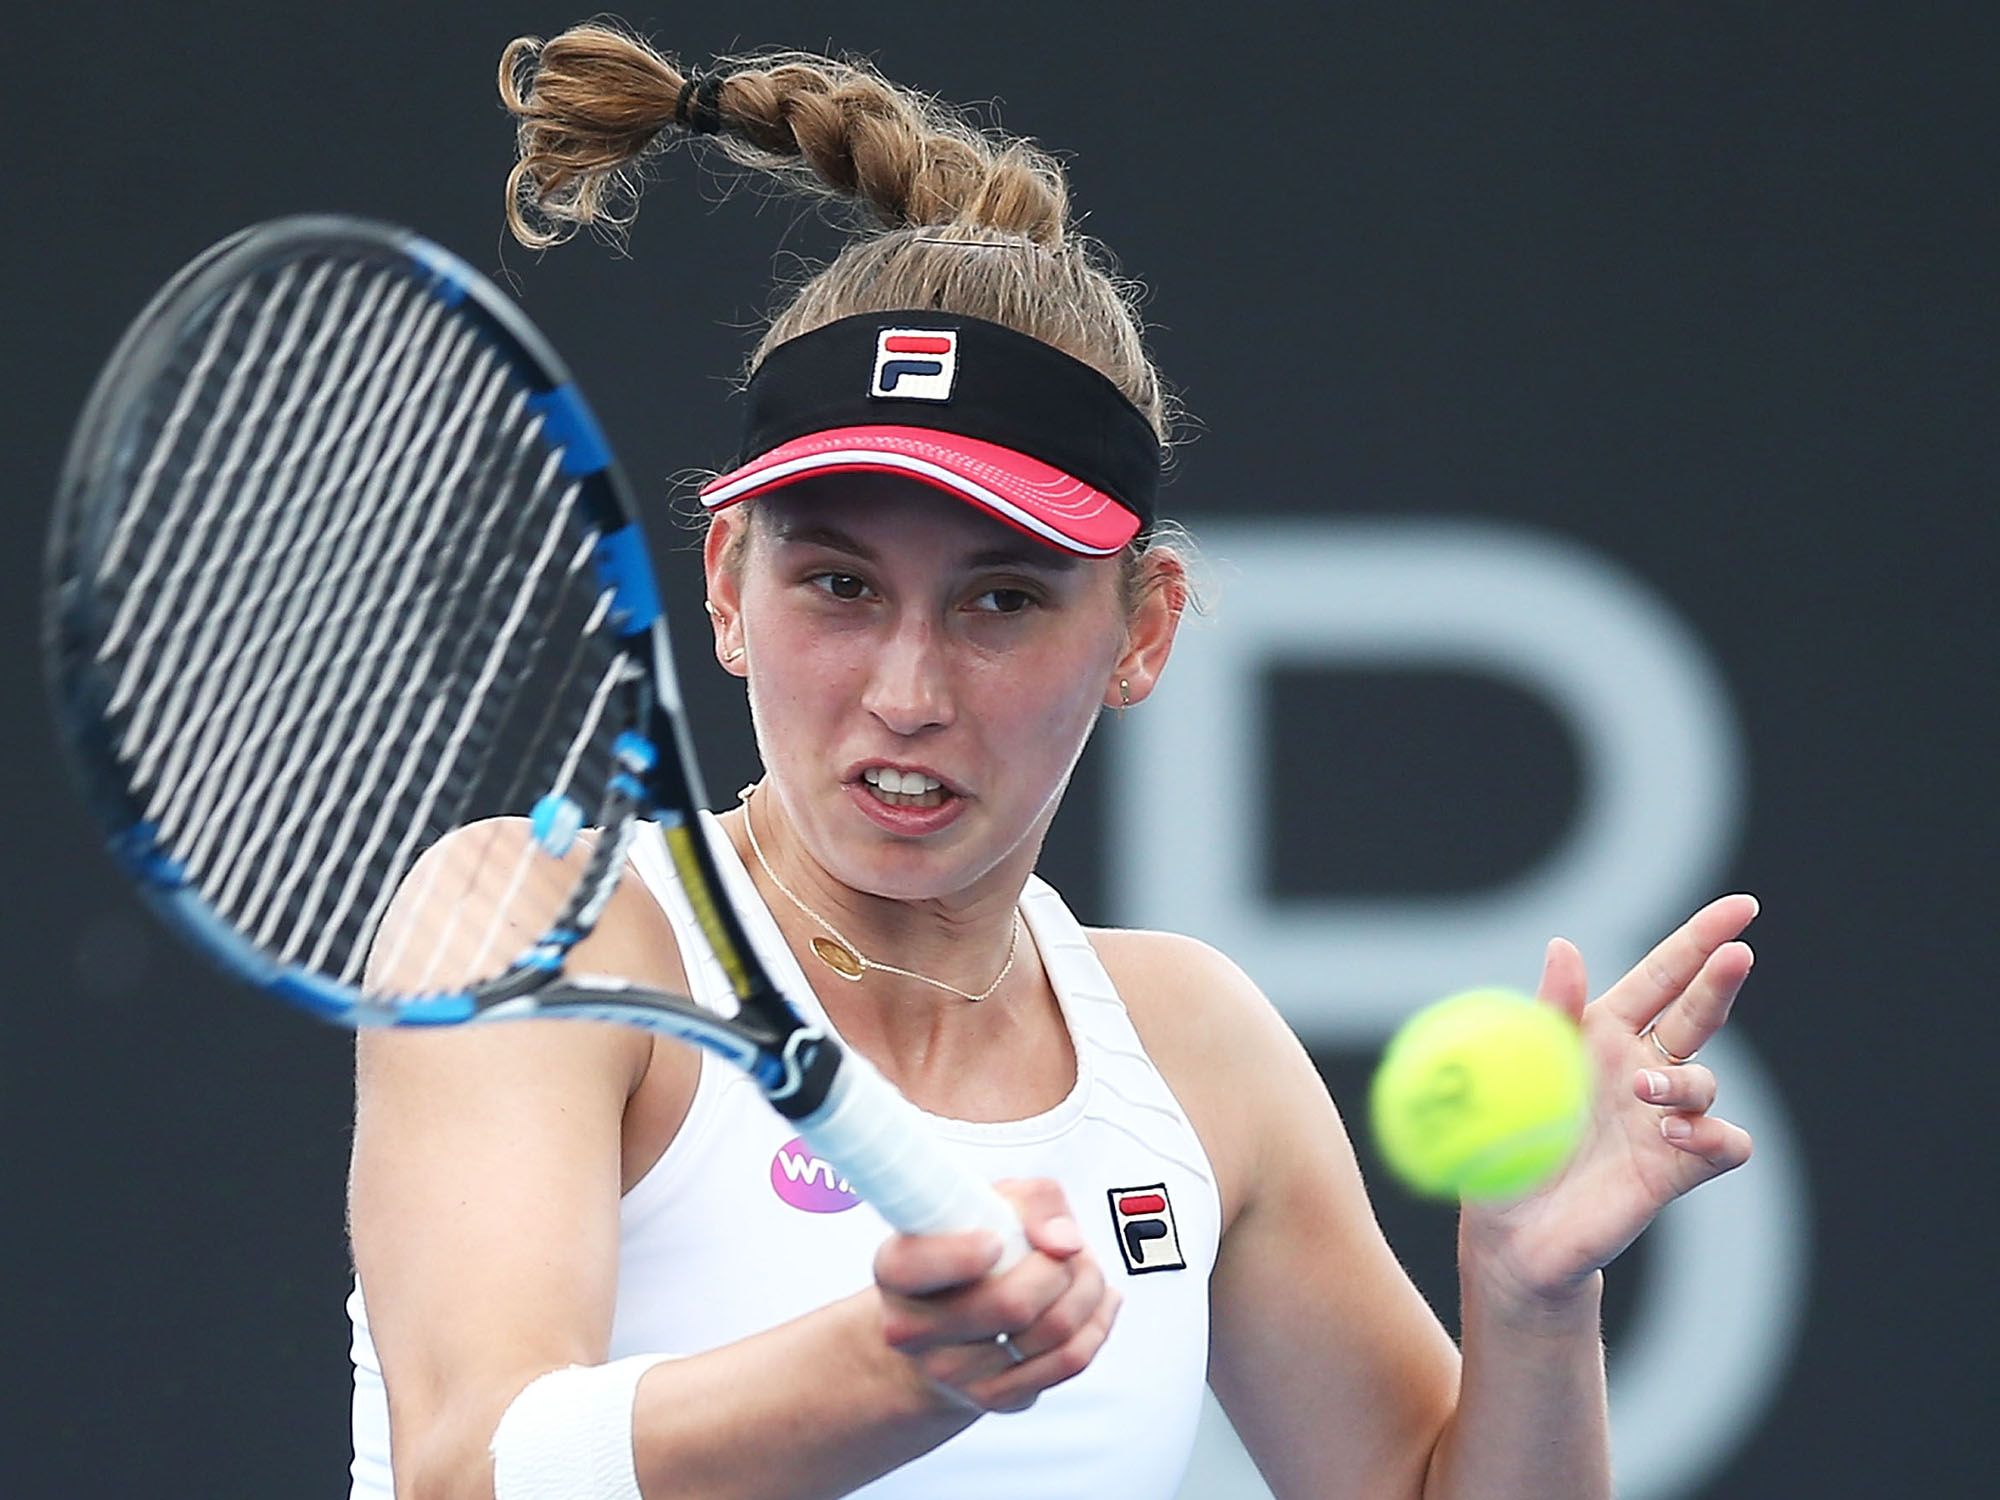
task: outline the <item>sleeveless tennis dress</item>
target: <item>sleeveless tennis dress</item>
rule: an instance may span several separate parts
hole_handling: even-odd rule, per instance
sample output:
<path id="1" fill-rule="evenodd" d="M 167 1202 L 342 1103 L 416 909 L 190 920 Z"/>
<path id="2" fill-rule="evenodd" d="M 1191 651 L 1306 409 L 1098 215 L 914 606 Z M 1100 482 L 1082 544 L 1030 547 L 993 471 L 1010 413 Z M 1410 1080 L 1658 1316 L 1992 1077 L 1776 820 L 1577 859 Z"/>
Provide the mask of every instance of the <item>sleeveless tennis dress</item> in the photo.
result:
<path id="1" fill-rule="evenodd" d="M 1144 1050 L 1084 931 L 1052 888 L 1031 878 L 1020 908 L 1069 1026 L 1078 1068 L 1072 1091 L 1050 1111 L 1027 1119 L 983 1124 L 928 1116 L 930 1126 L 984 1178 L 1051 1177 L 1060 1183 L 1093 1254 L 1125 1298 L 1112 1332 L 1090 1367 L 1021 1413 L 987 1415 L 941 1446 L 853 1493 L 871 1500 L 1018 1500 L 1025 1496 L 1105 1500 L 1168 1500 L 1176 1492 L 1192 1446 L 1206 1374 L 1209 1278 L 1219 1239 L 1220 1206 L 1211 1166 L 1185 1114 Z M 872 1256 L 889 1229 L 731 1066 L 704 1056 L 693 1104 L 673 1143 L 622 1202 L 618 1287 L 609 1358 L 649 1352 L 696 1353 L 738 1340 L 847 1296 L 870 1283 Z M 386 1403 L 358 1286 L 350 1300 L 355 1370 L 353 1500 L 385 1500 L 390 1495 Z M 726 836 L 703 814 L 723 878 L 771 962 L 788 966 L 796 995 L 811 994 Z M 692 954 L 692 919 L 656 831 L 636 842 L 632 861 Z M 727 989 L 718 965 L 688 968 L 698 999 Z"/>

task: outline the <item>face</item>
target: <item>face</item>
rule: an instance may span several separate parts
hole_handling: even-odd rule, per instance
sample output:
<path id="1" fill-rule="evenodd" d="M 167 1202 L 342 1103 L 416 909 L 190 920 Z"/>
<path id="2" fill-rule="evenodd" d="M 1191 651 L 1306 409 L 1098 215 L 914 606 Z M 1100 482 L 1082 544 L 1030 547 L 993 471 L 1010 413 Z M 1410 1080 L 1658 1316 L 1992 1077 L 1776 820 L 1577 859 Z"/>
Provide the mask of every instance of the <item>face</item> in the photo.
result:
<path id="1" fill-rule="evenodd" d="M 896 899 L 974 897 L 987 886 L 1018 891 L 1097 713 L 1132 655 L 1132 633 L 1119 600 L 1115 561 L 1077 557 L 1040 543 L 927 486 L 889 476 L 850 475 L 799 482 L 726 516 L 727 524 L 750 527 L 733 573 L 721 566 L 724 545 L 711 537 L 709 592 L 735 630 L 763 761 L 794 829 L 826 873 L 852 888 Z"/>

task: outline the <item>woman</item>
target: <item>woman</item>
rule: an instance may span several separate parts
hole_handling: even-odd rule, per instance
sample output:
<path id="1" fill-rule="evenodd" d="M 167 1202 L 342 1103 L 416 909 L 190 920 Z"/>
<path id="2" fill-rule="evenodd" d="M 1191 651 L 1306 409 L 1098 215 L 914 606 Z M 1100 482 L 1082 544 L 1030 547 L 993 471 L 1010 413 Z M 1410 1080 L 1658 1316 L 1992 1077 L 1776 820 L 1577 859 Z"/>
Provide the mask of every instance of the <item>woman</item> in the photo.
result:
<path id="1" fill-rule="evenodd" d="M 1028 144 L 984 136 L 861 68 L 789 55 L 695 76 L 623 34 L 587 26 L 507 53 L 501 87 L 523 125 L 509 209 L 525 242 L 623 218 L 624 169 L 681 131 L 713 135 L 736 162 L 859 203 L 879 219 L 782 310 L 754 356 L 744 465 L 709 484 L 705 572 L 718 661 L 746 682 L 766 775 L 720 823 L 739 868 L 830 1020 L 1018 1203 L 1033 1251 L 1001 1275 L 991 1236 L 888 1237 L 747 1089 L 681 1046 L 613 1028 L 550 1025 L 362 1038 L 352 1212 L 357 1272 L 356 1494 L 401 1496 L 605 1500 L 688 1495 L 1172 1495 L 1207 1379 L 1279 1496 L 1573 1497 L 1609 1493 L 1599 1273 L 1667 1201 L 1748 1158 L 1745 1133 L 1710 1114 L 1715 1080 L 1690 1058 L 1721 1026 L 1750 965 L 1748 896 L 1711 903 L 1593 1005 L 1575 948 L 1550 943 L 1541 995 L 1581 1021 L 1600 1078 L 1591 1130 L 1570 1167 L 1530 1197 L 1461 1214 L 1462 1352 L 1412 1288 L 1378 1233 L 1341 1122 L 1301 1048 L 1238 968 L 1196 942 L 1162 933 L 1083 931 L 1032 870 L 1069 774 L 1101 709 L 1142 705 L 1167 662 L 1188 586 L 1152 510 L 1170 414 L 1125 287 L 1071 230 L 1060 168 Z M 675 923 L 652 850 L 644 850 L 578 964 L 684 988 Z"/>

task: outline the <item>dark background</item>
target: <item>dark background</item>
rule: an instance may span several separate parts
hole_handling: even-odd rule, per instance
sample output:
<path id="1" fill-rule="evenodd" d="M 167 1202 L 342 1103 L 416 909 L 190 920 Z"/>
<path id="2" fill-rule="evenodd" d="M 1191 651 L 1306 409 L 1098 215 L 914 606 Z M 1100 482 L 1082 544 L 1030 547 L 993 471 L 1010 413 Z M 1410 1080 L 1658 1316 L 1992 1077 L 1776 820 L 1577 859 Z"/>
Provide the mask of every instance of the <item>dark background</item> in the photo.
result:
<path id="1" fill-rule="evenodd" d="M 1738 1016 L 1778 1081 L 1812 1173 L 1812 1305 L 1787 1384 L 1706 1495 L 1967 1493 L 1989 1472 L 1973 1446 L 1992 1404 L 1990 997 L 1995 649 L 1996 141 L 1994 8 L 1834 4 L 1164 5 L 741 4 L 627 14 L 685 56 L 769 44 L 865 50 L 894 78 L 987 108 L 1068 154 L 1087 222 L 1151 285 L 1156 351 L 1202 423 L 1167 497 L 1178 515 L 1458 515 L 1547 527 L 1612 556 L 1679 611 L 1720 661 L 1748 737 L 1751 801 L 1732 881 L 1763 893 L 1759 975 Z M 649 196 L 626 260 L 586 241 L 539 259 L 501 242 L 499 189 L 512 149 L 490 75 L 509 36 L 559 29 L 584 13 L 543 3 L 16 5 L 7 22 L 4 449 L 8 456 L 4 763 L 16 810 L 4 888 L 21 960 L 0 1023 L 5 1222 L 6 1490 L 11 1496 L 345 1493 L 342 1187 L 348 1105 L 346 1040 L 221 986 L 149 927 L 119 887 L 59 776 L 33 654 L 39 536 L 68 424 L 116 334 L 169 272 L 229 229 L 288 210 L 343 209 L 413 223 L 488 269 L 510 268 L 530 313 L 558 340 L 644 487 L 730 455 L 728 383 L 768 297 L 774 253 L 822 254 L 830 236 L 793 205 L 719 193 L 678 157 Z M 734 786 L 751 765 L 740 712 L 703 658 L 695 614 L 676 606 L 714 787 Z M 1086 918 L 1104 914 L 1093 761 L 1047 862 Z M 1326 683 L 1298 685 L 1364 747 L 1435 719 L 1421 693 L 1351 698 Z M 1491 875 L 1456 843 L 1431 866 L 1382 825 L 1386 889 Z M 1440 1284 L 1437 1224 L 1392 1208 L 1426 1285 Z M 1366 889 L 1367 843 L 1346 847 L 1326 885 Z M 1572 772 L 1556 742 L 1535 786 L 1559 808 Z M 1381 753 L 1379 808 L 1417 795 Z M 1530 745 L 1550 742 L 1532 711 L 1500 703 Z M 1326 1059 L 1344 1090 L 1360 1061 Z"/>

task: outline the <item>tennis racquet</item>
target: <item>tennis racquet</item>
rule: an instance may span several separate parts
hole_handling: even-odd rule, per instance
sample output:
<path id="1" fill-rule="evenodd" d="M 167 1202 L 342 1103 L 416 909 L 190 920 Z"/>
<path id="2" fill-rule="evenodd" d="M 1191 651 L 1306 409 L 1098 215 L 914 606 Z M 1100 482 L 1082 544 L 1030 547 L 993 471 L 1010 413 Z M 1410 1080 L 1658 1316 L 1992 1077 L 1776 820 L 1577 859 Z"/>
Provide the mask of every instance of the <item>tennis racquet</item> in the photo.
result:
<path id="1" fill-rule="evenodd" d="M 889 1223 L 907 1233 L 994 1229 L 1017 1257 L 1023 1246 L 1016 1214 L 924 1128 L 919 1111 L 785 995 L 744 931 L 697 815 L 706 802 L 673 675 L 657 586 L 626 484 L 569 373 L 522 312 L 467 264 L 414 234 L 350 217 L 296 217 L 249 228 L 179 272 L 127 332 L 85 406 L 63 474 L 49 547 L 44 640 L 59 724 L 116 859 L 161 917 L 232 974 L 323 1019 L 350 1026 L 436 1026 L 535 1016 L 610 1019 L 697 1043 L 736 1065 Z M 602 914 L 646 820 L 656 823 L 709 954 L 681 957 L 720 966 L 730 1001 L 716 1008 L 568 966 Z"/>

